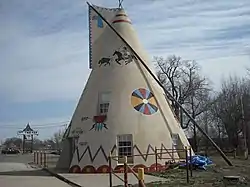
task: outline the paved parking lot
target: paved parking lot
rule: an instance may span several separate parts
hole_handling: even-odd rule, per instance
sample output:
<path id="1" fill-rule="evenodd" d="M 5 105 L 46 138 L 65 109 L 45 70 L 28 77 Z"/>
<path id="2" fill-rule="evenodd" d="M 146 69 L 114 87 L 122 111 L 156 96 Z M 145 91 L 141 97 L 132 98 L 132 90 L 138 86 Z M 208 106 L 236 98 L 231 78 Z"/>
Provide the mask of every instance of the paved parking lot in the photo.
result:
<path id="1" fill-rule="evenodd" d="M 54 177 L 50 176 L 47 172 L 43 171 L 40 169 L 33 168 L 28 164 L 31 160 L 32 162 L 33 155 L 29 154 L 25 155 L 1 155 L 0 153 L 0 186 L 3 187 L 42 187 L 46 186 L 51 187 L 55 186 L 56 187 L 58 186 L 63 187 L 69 187 L 69 185 L 64 182 L 61 181 Z"/>
<path id="2" fill-rule="evenodd" d="M 46 186 L 51 187 L 55 186 L 56 187 L 69 187 L 70 185 L 50 175 L 46 172 L 40 169 L 35 168 L 28 164 L 29 163 L 33 162 L 33 154 L 20 154 L 16 155 L 0 155 L 0 187 L 42 187 Z M 60 175 L 73 182 L 82 186 L 87 187 L 109 187 L 109 178 L 108 174 L 77 174 L 61 173 Z M 145 180 L 146 183 L 156 181 L 164 181 L 167 179 L 146 175 Z M 136 178 L 130 173 L 128 177 L 129 184 L 137 184 L 138 182 Z M 121 180 L 114 176 L 113 177 L 113 186 L 122 185 L 123 183 Z M 123 174 L 117 174 L 122 178 L 123 178 Z"/>

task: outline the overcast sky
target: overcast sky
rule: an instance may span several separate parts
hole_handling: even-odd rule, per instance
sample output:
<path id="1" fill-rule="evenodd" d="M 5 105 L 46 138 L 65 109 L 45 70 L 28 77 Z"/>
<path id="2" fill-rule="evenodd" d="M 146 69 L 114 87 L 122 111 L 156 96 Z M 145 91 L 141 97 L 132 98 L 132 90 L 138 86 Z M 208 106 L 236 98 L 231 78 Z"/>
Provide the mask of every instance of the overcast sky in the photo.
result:
<path id="1" fill-rule="evenodd" d="M 0 117 L 0 139 L 16 135 L 16 131 L 25 126 L 29 121 L 33 128 L 39 130 L 41 138 L 47 138 L 69 121 L 71 117 L 89 74 L 88 63 L 88 9 L 84 0 L 41 0 L 37 1 L 31 0 L 0 0 Z M 196 60 L 202 67 L 203 73 L 213 81 L 215 88 L 219 86 L 221 78 L 233 74 L 245 76 L 245 67 L 250 66 L 250 0 L 244 0 L 128 0 L 124 0 L 123 5 L 131 19 L 141 41 L 151 56 L 159 55 L 166 57 L 172 54 L 180 56 L 184 59 Z M 92 0 L 95 5 L 116 7 L 118 3 L 114 0 Z"/>

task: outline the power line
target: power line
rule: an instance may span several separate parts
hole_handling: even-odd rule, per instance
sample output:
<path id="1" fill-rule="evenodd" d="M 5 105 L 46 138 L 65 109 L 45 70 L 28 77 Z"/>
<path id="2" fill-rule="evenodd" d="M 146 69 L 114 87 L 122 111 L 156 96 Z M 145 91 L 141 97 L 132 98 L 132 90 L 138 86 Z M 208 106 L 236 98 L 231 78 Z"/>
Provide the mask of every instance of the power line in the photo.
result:
<path id="1" fill-rule="evenodd" d="M 37 125 L 31 125 L 31 128 L 35 129 L 46 128 L 54 127 L 67 126 L 70 121 L 63 121 L 61 122 L 56 122 L 43 124 Z M 25 127 L 20 127 L 20 125 L 1 125 L 0 128 L 9 129 L 22 129 Z"/>
<path id="2" fill-rule="evenodd" d="M 57 127 L 64 127 L 62 126 L 66 127 L 68 125 L 66 124 L 62 125 L 58 125 L 50 126 L 42 126 L 33 128 L 34 127 L 31 127 L 35 130 L 40 129 L 48 128 Z M 1 127 L 1 129 L 12 129 L 21 130 L 24 128 L 18 127 Z"/>
<path id="3" fill-rule="evenodd" d="M 31 125 L 34 126 L 41 126 L 53 124 L 66 123 L 70 122 L 70 120 L 66 121 L 56 122 L 47 123 L 45 123 L 38 125 Z M 15 126 L 18 124 L 5 124 L 7 125 L 3 124 L 1 125 L 0 123 L 0 127 L 3 126 Z"/>

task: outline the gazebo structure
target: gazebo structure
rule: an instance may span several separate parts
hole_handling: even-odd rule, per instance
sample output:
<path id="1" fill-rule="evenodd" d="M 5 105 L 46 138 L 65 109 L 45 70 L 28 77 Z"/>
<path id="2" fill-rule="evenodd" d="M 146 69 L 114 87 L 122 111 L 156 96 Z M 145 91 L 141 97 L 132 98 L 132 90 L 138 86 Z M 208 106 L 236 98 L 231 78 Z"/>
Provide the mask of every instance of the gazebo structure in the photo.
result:
<path id="1" fill-rule="evenodd" d="M 23 153 L 26 152 L 33 152 L 33 144 L 34 136 L 38 136 L 38 131 L 34 130 L 31 128 L 29 122 L 24 129 L 20 131 L 18 131 L 18 135 L 22 135 L 23 139 L 23 146 L 22 144 L 23 148 L 21 149 L 23 149 Z M 27 147 L 25 146 L 27 142 L 30 142 L 30 146 Z"/>

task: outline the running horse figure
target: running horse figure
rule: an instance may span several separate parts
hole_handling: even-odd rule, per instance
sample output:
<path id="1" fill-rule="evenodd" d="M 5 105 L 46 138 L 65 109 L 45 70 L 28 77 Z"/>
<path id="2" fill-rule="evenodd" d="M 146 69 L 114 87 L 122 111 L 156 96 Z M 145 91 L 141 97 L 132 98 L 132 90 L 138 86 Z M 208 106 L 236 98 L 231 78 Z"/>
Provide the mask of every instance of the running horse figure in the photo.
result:
<path id="1" fill-rule="evenodd" d="M 136 62 L 137 58 L 134 56 L 136 55 L 130 54 L 129 54 L 127 58 L 125 60 L 125 65 L 127 65 L 127 64 L 132 62 L 134 59 Z"/>
<path id="2" fill-rule="evenodd" d="M 104 58 L 100 59 L 98 63 L 100 67 L 101 66 L 104 65 L 104 66 L 109 65 L 110 65 L 110 62 L 111 58 L 103 57 Z"/>
<path id="3" fill-rule="evenodd" d="M 123 60 L 124 60 L 126 66 L 129 62 L 130 64 L 133 60 L 137 60 L 137 58 L 126 50 L 126 48 L 125 46 L 124 48 L 126 54 L 124 55 L 119 51 L 115 51 L 113 55 L 113 56 L 115 55 L 118 57 L 114 60 L 120 65 L 121 65 L 120 61 Z"/>
<path id="4" fill-rule="evenodd" d="M 121 65 L 120 61 L 123 60 L 125 60 L 121 52 L 117 51 L 116 50 L 113 54 L 114 57 L 116 54 L 117 58 L 114 60 L 120 65 Z"/>

